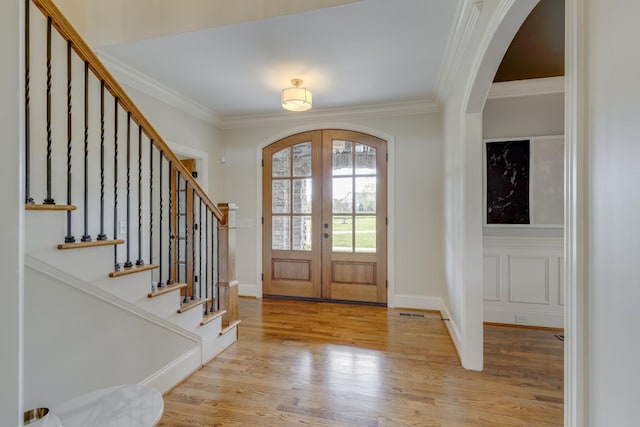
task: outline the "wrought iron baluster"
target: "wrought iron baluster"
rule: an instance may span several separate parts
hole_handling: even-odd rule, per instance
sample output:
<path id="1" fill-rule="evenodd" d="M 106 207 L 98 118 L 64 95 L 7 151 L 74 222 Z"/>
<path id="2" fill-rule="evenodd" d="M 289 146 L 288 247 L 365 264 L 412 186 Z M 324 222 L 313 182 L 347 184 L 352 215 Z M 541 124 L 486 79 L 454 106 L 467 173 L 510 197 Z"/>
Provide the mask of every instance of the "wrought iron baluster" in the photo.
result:
<path id="1" fill-rule="evenodd" d="M 159 271 L 158 282 L 157 286 L 161 288 L 164 284 L 162 278 L 162 269 L 163 263 L 162 259 L 163 245 L 163 234 L 162 230 L 163 218 L 163 157 L 163 150 L 159 150 L 159 223 L 158 227 L 159 241 L 159 252 L 158 257 Z"/>
<path id="2" fill-rule="evenodd" d="M 30 1 L 25 1 L 25 204 L 34 204 L 34 200 L 30 194 L 30 112 L 30 30 L 29 7 Z"/>
<path id="3" fill-rule="evenodd" d="M 52 170 L 52 120 L 51 116 L 52 110 L 51 100 L 52 80 L 52 55 L 51 51 L 52 45 L 52 18 L 48 16 L 47 21 L 46 50 L 46 121 L 47 143 L 46 172 L 46 197 L 43 203 L 46 204 L 56 204 L 52 196 L 52 182 L 51 178 Z"/>
<path id="4" fill-rule="evenodd" d="M 100 136 L 100 234 L 96 237 L 99 241 L 108 239 L 104 231 L 104 187 L 105 177 L 104 170 L 105 164 L 104 141 L 104 135 L 105 131 L 104 126 L 105 122 L 104 117 L 104 80 L 101 80 L 100 85 L 101 90 L 100 99 L 101 104 L 100 109 L 100 121 L 101 125 Z"/>
<path id="5" fill-rule="evenodd" d="M 130 189 L 131 185 L 131 172 L 130 168 L 131 158 L 131 113 L 127 111 L 127 167 L 127 175 L 126 192 L 127 196 L 126 205 L 126 260 L 124 264 L 125 269 L 133 266 L 130 256 L 130 232 L 131 224 L 130 215 L 131 193 Z"/>
<path id="6" fill-rule="evenodd" d="M 180 237 L 180 214 L 181 210 L 180 195 L 180 182 L 181 174 L 176 170 L 176 212 L 175 221 L 176 219 L 175 228 L 176 250 L 176 265 L 177 275 L 176 275 L 178 282 L 181 282 L 181 253 L 182 245 Z M 184 281 L 186 284 L 186 275 Z M 185 295 L 186 293 L 186 287 L 185 289 Z"/>
<path id="7" fill-rule="evenodd" d="M 191 298 L 192 300 L 196 299 L 196 283 L 198 282 L 198 278 L 195 273 L 196 273 L 195 264 L 195 254 L 196 250 L 195 241 L 195 231 L 198 226 L 195 221 L 196 217 L 195 212 L 195 188 L 191 188 L 191 206 L 192 226 L 191 230 L 192 236 L 191 242 L 192 248 L 191 246 L 192 264 L 191 262 L 192 270 L 192 293 Z"/>
<path id="8" fill-rule="evenodd" d="M 139 132 L 138 133 L 138 259 L 135 264 L 139 266 L 144 265 L 144 263 L 142 256 L 142 127 L 138 125 Z"/>
<path id="9" fill-rule="evenodd" d="M 184 228 L 184 236 L 185 248 L 184 252 L 185 278 L 185 282 L 188 283 L 188 271 L 189 273 L 188 264 L 189 260 L 188 253 L 189 244 L 188 225 L 188 195 L 188 181 L 184 177 L 185 183 L 185 197 Z M 185 297 L 183 301 L 185 303 L 189 301 L 188 295 L 189 293 L 188 289 L 188 285 L 185 289 Z M 179 214 L 182 215 L 182 213 Z"/>
<path id="10" fill-rule="evenodd" d="M 71 65 L 72 45 L 70 40 L 67 43 L 67 205 L 72 205 L 72 178 L 71 174 L 72 168 L 72 69 Z M 65 243 L 72 243 L 76 240 L 72 233 L 72 218 L 71 211 L 67 211 L 67 234 L 65 237 Z"/>
<path id="11" fill-rule="evenodd" d="M 88 113 L 89 109 L 88 102 L 88 91 L 89 69 L 89 63 L 85 60 L 84 81 L 84 233 L 81 239 L 82 242 L 88 242 L 92 240 L 90 235 L 88 233 L 88 133 Z"/>
<path id="12" fill-rule="evenodd" d="M 173 257 L 172 259 L 173 251 L 174 239 L 175 237 L 173 232 L 172 223 L 175 219 L 172 214 L 173 202 L 173 197 L 172 178 L 174 175 L 172 168 L 173 162 L 169 160 L 169 165 L 168 169 L 169 173 L 169 177 L 168 181 L 169 187 L 168 216 L 169 220 L 168 221 L 169 240 L 168 253 L 168 276 L 166 284 L 169 285 L 174 283 L 172 277 L 173 269 L 172 271 Z M 177 184 L 177 178 L 176 180 L 176 186 Z"/>
<path id="13" fill-rule="evenodd" d="M 216 233 L 217 231 L 216 240 L 216 268 L 217 270 L 215 290 L 216 290 L 216 310 L 220 310 L 220 293 L 219 289 L 220 275 L 220 220 L 216 220 Z"/>
<path id="14" fill-rule="evenodd" d="M 212 211 L 211 214 L 211 262 L 211 285 L 210 283 L 211 291 L 211 306 L 209 310 L 211 312 L 216 311 L 214 310 L 215 298 L 214 292 L 215 276 L 215 265 L 213 257 L 216 251 L 214 241 L 215 243 L 215 229 L 216 219 Z"/>
<path id="15" fill-rule="evenodd" d="M 199 198 L 199 204 L 198 227 L 198 231 L 199 235 L 198 242 L 198 250 L 200 255 L 198 258 L 198 284 L 199 290 L 198 288 L 199 297 L 202 297 L 202 258 L 201 254 L 202 246 L 202 200 L 203 199 Z M 205 287 L 206 289 L 206 284 Z"/>
<path id="16" fill-rule="evenodd" d="M 149 214 L 150 218 L 149 227 L 149 263 L 152 264 L 153 260 L 152 253 L 153 255 L 153 171 L 154 167 L 153 166 L 153 141 L 154 140 L 150 139 L 149 144 L 149 166 L 150 173 L 149 180 L 150 184 L 149 203 Z M 141 201 L 141 192 L 139 198 Z"/>
<path id="17" fill-rule="evenodd" d="M 114 99 L 114 205 L 113 228 L 113 238 L 115 241 L 118 237 L 118 101 L 119 103 L 117 96 Z M 120 269 L 120 265 L 118 262 L 118 245 L 114 245 L 114 267 L 116 271 Z"/>
<path id="18" fill-rule="evenodd" d="M 209 244 L 208 246 L 209 238 L 209 220 L 208 209 L 205 209 L 205 279 L 204 283 L 205 291 L 205 309 L 204 313 L 206 316 L 209 312 L 209 304 L 206 300 L 208 299 L 209 273 L 208 269 L 209 267 Z M 201 207 L 202 205 L 202 199 L 201 201 Z M 202 263 L 202 257 L 201 260 Z"/>

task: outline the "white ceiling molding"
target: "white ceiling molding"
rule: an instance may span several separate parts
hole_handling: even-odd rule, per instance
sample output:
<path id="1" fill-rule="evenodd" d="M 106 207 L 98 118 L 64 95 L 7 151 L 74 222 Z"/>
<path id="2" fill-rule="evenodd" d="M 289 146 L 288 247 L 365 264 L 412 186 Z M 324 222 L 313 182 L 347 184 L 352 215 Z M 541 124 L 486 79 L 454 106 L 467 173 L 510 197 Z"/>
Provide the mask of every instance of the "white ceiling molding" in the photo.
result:
<path id="1" fill-rule="evenodd" d="M 317 120 L 344 119 L 370 117 L 384 117 L 421 114 L 428 114 L 441 111 L 439 105 L 431 99 L 417 101 L 393 103 L 355 107 L 327 109 L 318 109 L 300 114 L 285 112 L 266 114 L 229 116 L 225 117 L 218 114 L 126 65 L 104 52 L 97 53 L 101 60 L 118 81 L 157 99 L 186 113 L 210 123 L 221 129 L 228 129 L 248 127 L 257 127 L 277 123 Z"/>
<path id="2" fill-rule="evenodd" d="M 452 85 L 463 55 L 468 45 L 472 31 L 478 19 L 483 4 L 483 0 L 461 0 L 458 5 L 458 9 L 456 13 L 456 21 L 448 40 L 447 44 L 445 57 L 438 75 L 435 88 L 435 98 L 439 105 L 444 105 L 445 102 Z"/>
<path id="3" fill-rule="evenodd" d="M 158 100 L 193 116 L 219 127 L 221 124 L 221 119 L 219 115 L 204 106 L 181 94 L 169 88 L 135 69 L 128 66 L 105 52 L 97 51 L 98 55 L 100 59 L 112 75 L 117 79 L 119 83 L 127 85 Z"/>
<path id="4" fill-rule="evenodd" d="M 287 112 L 268 114 L 231 116 L 222 118 L 221 129 L 247 128 L 264 126 L 285 123 L 308 121 L 333 120 L 337 119 L 344 120 L 360 118 L 369 118 L 416 115 L 437 113 L 441 111 L 440 107 L 434 100 L 427 100 L 371 105 L 355 107 L 326 109 L 317 109 L 302 113 L 291 113 Z"/>
<path id="5" fill-rule="evenodd" d="M 529 96 L 564 93 L 565 81 L 564 76 L 546 78 L 521 80 L 515 81 L 492 83 L 487 99 L 493 99 Z"/>

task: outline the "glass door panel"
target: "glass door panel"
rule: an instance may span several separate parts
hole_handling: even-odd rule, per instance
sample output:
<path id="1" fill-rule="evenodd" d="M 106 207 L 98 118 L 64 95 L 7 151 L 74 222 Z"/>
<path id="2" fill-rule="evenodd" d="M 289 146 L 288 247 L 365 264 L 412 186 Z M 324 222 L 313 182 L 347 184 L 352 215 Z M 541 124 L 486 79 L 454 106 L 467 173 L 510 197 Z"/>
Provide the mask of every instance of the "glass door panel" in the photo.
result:
<path id="1" fill-rule="evenodd" d="M 285 148 L 274 153 L 271 158 L 272 179 L 271 184 L 272 250 L 310 250 L 312 241 L 311 230 L 311 223 L 313 184 L 311 161 L 311 142 L 305 142 Z"/>
<path id="2" fill-rule="evenodd" d="M 363 144 L 340 140 L 333 140 L 331 154 L 332 158 L 331 165 L 332 185 L 331 192 L 333 235 L 333 251 L 340 252 L 376 252 L 376 203 L 378 195 L 377 186 L 377 169 L 376 148 Z"/>
<path id="3" fill-rule="evenodd" d="M 263 296 L 274 295 L 369 302 L 386 304 L 386 142 L 372 136 L 356 132 L 337 130 L 323 130 L 291 135 L 263 149 Z"/>
<path id="4" fill-rule="evenodd" d="M 263 292 L 266 295 L 281 295 L 316 298 L 320 298 L 321 274 L 321 260 L 320 245 L 315 243 L 320 238 L 321 210 L 317 195 L 321 194 L 321 180 L 318 176 L 321 172 L 321 140 L 313 131 L 288 137 L 264 148 L 263 153 Z"/>
<path id="5" fill-rule="evenodd" d="M 386 142 L 372 136 L 350 131 L 333 130 L 323 132 L 324 183 L 323 194 L 323 223 L 328 224 L 326 236 L 330 235 L 332 239 L 324 239 L 328 244 L 323 245 L 322 268 L 322 295 L 328 299 L 386 303 Z"/>

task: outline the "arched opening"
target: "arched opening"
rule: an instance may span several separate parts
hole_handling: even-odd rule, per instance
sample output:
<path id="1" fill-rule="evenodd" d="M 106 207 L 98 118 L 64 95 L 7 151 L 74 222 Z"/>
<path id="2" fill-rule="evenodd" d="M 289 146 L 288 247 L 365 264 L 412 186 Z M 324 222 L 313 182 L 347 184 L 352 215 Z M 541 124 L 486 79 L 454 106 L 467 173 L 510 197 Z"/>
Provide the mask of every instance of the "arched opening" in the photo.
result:
<path id="1" fill-rule="evenodd" d="M 463 366 L 468 369 L 481 370 L 483 365 L 482 230 L 482 164 L 477 160 L 482 158 L 482 112 L 488 91 L 500 62 L 516 32 L 536 4 L 537 0 L 518 1 L 503 0 L 495 7 L 475 50 L 475 56 L 470 59 L 468 68 L 461 71 L 455 83 L 457 90 L 448 98 L 444 113 L 445 141 L 445 211 L 447 287 L 445 291 L 445 305 L 450 311 L 448 327 L 459 351 Z"/>
<path id="2" fill-rule="evenodd" d="M 387 305 L 387 256 L 386 251 L 387 201 L 387 142 L 381 139 L 361 132 L 328 129 L 294 134 L 266 146 L 262 152 L 262 271 L 263 295 L 280 297 L 362 302 Z"/>

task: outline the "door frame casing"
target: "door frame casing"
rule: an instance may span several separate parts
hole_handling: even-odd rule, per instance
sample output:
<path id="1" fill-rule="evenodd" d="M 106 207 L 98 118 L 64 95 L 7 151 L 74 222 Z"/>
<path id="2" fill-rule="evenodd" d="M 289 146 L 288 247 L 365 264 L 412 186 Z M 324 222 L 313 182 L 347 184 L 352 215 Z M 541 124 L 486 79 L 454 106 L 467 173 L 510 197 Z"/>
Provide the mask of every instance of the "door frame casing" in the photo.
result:
<path id="1" fill-rule="evenodd" d="M 207 152 L 187 146 L 168 141 L 168 144 L 172 151 L 179 156 L 183 156 L 189 158 L 193 158 L 196 162 L 195 167 L 198 172 L 199 176 L 196 180 L 202 189 L 207 193 L 209 189 L 209 156 Z"/>
<path id="2" fill-rule="evenodd" d="M 395 180 L 395 137 L 379 130 L 351 123 L 337 122 L 324 122 L 299 126 L 282 131 L 260 142 L 256 147 L 256 177 L 257 181 L 256 202 L 256 287 L 255 292 L 252 296 L 262 298 L 262 265 L 263 257 L 262 214 L 263 189 L 262 168 L 262 152 L 265 147 L 291 135 L 303 132 L 328 129 L 340 129 L 368 134 L 387 141 L 387 151 L 389 155 L 389 160 L 387 166 L 387 215 L 388 219 L 387 236 L 387 278 L 388 282 L 387 295 L 387 307 L 394 307 L 395 283 L 395 212 L 394 208 L 395 204 L 394 186 Z"/>

